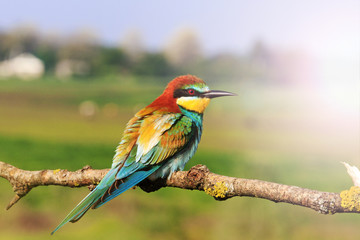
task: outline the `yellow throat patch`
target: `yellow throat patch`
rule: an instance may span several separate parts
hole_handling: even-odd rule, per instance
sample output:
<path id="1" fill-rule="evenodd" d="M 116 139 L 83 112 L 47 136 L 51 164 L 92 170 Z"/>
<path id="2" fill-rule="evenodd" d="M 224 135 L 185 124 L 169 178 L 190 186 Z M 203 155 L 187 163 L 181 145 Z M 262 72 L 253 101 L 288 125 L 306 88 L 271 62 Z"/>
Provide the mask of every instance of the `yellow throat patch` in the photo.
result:
<path id="1" fill-rule="evenodd" d="M 188 97 L 181 97 L 177 99 L 176 103 L 187 110 L 194 111 L 199 113 L 203 113 L 210 101 L 210 99 L 208 98 L 189 97 Z"/>

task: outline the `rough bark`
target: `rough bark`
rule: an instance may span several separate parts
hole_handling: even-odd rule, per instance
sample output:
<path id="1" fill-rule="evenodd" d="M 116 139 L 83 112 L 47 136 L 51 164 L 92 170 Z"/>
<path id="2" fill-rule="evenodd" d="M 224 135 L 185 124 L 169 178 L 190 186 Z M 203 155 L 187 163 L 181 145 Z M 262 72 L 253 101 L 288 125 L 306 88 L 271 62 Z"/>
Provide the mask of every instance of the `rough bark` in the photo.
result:
<path id="1" fill-rule="evenodd" d="M 196 165 L 188 171 L 182 171 L 176 172 L 168 179 L 161 179 L 154 182 L 147 180 L 138 185 L 145 191 L 150 192 L 155 191 L 163 187 L 173 187 L 185 189 L 203 191 L 218 200 L 225 200 L 236 196 L 241 197 L 243 196 L 261 198 L 276 202 L 281 202 L 288 203 L 309 208 L 323 214 L 346 213 L 344 212 L 360 213 L 359 207 L 344 207 L 340 193 L 324 192 L 259 180 L 247 179 L 224 176 L 213 173 L 204 165 Z M 87 186 L 91 189 L 101 180 L 109 169 L 96 170 L 88 166 L 76 171 L 60 170 L 52 170 L 30 171 L 22 170 L 4 162 L 0 162 L 0 177 L 7 179 L 11 184 L 15 193 L 15 197 L 11 200 L 6 209 L 10 208 L 20 199 L 30 192 L 31 189 L 38 186 L 57 185 L 71 187 L 80 187 Z M 358 201 L 358 195 L 355 195 L 355 201 Z"/>

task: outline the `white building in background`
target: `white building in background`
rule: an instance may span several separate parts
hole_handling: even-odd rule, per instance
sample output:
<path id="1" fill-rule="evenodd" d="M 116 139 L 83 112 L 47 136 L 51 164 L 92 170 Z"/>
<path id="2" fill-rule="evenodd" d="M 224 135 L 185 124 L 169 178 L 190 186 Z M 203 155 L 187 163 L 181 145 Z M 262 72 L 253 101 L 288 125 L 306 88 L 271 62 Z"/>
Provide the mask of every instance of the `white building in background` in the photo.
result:
<path id="1" fill-rule="evenodd" d="M 30 80 L 35 79 L 40 77 L 44 74 L 45 68 L 43 61 L 33 55 L 29 53 L 22 53 L 13 58 L 0 62 L 0 79 L 2 78 L 17 77 L 24 80 Z"/>

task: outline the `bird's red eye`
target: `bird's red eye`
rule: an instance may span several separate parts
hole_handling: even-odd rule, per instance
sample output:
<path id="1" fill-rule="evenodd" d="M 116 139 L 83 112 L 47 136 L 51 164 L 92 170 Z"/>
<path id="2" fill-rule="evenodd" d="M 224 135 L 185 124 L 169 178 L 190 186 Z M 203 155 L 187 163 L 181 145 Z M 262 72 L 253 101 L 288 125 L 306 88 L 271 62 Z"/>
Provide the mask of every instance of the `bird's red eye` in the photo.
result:
<path id="1" fill-rule="evenodd" d="M 188 89 L 188 93 L 191 95 L 194 95 L 195 93 L 196 92 L 192 89 Z"/>

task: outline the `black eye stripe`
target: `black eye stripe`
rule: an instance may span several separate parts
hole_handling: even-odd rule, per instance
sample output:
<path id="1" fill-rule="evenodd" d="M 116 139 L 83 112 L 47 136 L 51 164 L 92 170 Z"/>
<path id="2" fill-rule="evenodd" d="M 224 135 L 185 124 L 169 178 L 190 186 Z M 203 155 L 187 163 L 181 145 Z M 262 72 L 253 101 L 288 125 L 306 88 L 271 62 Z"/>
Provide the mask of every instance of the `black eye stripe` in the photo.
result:
<path id="1" fill-rule="evenodd" d="M 189 96 L 201 96 L 201 93 L 194 89 L 176 89 L 174 92 L 174 98 L 177 98 Z M 191 94 L 190 95 L 189 90 L 193 90 L 194 92 Z"/>

